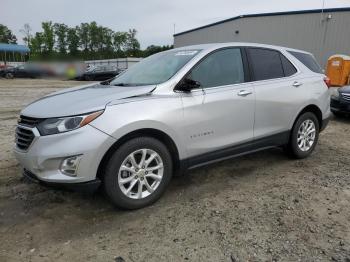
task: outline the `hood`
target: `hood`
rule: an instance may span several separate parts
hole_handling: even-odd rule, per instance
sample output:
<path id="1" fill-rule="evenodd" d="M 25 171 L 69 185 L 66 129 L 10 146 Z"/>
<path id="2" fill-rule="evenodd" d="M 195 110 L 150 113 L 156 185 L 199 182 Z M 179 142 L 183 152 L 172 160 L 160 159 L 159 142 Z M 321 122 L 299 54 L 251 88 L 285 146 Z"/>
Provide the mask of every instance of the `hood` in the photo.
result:
<path id="1" fill-rule="evenodd" d="M 86 86 L 75 87 L 56 92 L 46 96 L 30 104 L 24 109 L 22 110 L 21 114 L 26 116 L 40 118 L 47 118 L 68 116 L 77 115 L 104 109 L 107 104 L 112 101 L 119 100 L 135 96 L 143 95 L 149 93 L 155 89 L 156 85 L 142 86 L 134 86 L 136 87 L 129 86 L 125 87 L 96 84 L 84 85 Z"/>
<path id="2" fill-rule="evenodd" d="M 340 93 L 350 93 L 350 86 L 345 86 L 341 88 L 339 90 Z"/>

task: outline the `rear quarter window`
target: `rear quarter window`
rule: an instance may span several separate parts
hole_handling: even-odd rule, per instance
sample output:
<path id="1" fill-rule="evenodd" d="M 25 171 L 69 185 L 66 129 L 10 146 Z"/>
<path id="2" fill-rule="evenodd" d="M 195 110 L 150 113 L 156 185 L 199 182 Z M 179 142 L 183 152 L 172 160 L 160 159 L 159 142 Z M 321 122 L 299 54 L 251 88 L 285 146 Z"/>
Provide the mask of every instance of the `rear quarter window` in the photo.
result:
<path id="1" fill-rule="evenodd" d="M 316 73 L 322 73 L 322 69 L 321 68 L 312 55 L 304 53 L 302 53 L 294 51 L 287 51 L 291 54 L 296 58 L 308 68 L 312 71 Z"/>
<path id="2" fill-rule="evenodd" d="M 247 48 L 251 68 L 253 72 L 254 79 L 255 81 L 273 79 L 277 78 L 281 78 L 285 76 L 279 52 L 274 50 L 259 48 Z"/>

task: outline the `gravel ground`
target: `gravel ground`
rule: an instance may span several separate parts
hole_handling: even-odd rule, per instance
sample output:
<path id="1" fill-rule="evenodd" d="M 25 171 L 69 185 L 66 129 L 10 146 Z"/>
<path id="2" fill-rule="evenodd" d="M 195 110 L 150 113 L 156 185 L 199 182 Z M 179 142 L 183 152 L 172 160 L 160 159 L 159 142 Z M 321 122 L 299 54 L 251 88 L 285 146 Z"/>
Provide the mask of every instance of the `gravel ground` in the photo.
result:
<path id="1" fill-rule="evenodd" d="M 45 80 L 0 80 L 0 257 L 1 261 L 195 261 L 350 261 L 350 169 L 349 165 L 350 143 L 350 119 L 332 119 L 327 129 L 321 134 L 319 143 L 312 156 L 304 160 L 290 160 L 278 149 L 252 154 L 193 171 L 183 177 L 174 178 L 164 196 L 153 206 L 132 212 L 117 210 L 107 202 L 101 194 L 87 196 L 76 193 L 57 191 L 25 182 L 21 177 L 21 170 L 12 154 L 15 125 L 19 110 L 28 103 L 46 94 L 79 83 L 71 81 Z"/>

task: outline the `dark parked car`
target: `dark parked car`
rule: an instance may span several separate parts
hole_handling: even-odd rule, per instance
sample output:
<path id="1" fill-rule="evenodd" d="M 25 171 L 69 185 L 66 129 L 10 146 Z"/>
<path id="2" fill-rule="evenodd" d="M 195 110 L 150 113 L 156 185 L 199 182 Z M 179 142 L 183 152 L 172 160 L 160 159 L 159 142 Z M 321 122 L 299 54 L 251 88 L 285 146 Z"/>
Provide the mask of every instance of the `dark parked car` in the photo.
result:
<path id="1" fill-rule="evenodd" d="M 2 70 L 0 70 L 0 77 L 4 77 L 9 79 L 16 78 L 35 78 L 40 77 L 44 75 L 44 73 L 43 71 L 38 69 L 38 68 L 28 66 L 20 65 L 21 66 L 13 67 L 8 67 Z"/>
<path id="2" fill-rule="evenodd" d="M 79 80 L 94 81 L 94 80 L 98 81 L 102 81 L 107 80 L 116 76 L 120 73 L 120 70 L 112 66 L 98 66 L 92 68 L 87 71 L 82 75 L 77 77 L 76 79 Z"/>
<path id="3" fill-rule="evenodd" d="M 339 88 L 335 94 L 331 96 L 331 111 L 332 111 L 334 115 L 338 116 L 347 115 L 347 114 L 350 115 L 350 86 L 346 86 L 346 87 Z"/>

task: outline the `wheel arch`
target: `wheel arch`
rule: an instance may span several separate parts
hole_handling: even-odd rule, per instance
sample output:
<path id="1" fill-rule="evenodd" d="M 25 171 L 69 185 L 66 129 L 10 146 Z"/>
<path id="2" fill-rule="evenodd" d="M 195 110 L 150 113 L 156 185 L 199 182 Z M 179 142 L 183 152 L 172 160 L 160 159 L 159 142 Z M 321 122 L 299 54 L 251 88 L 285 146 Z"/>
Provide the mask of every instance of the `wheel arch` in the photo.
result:
<path id="1" fill-rule="evenodd" d="M 114 152 L 123 144 L 131 139 L 142 136 L 152 137 L 162 142 L 168 149 L 172 158 L 173 164 L 173 168 L 175 173 L 180 170 L 180 161 L 179 152 L 175 142 L 169 135 L 164 132 L 157 129 L 151 128 L 144 128 L 142 129 L 135 130 L 124 135 L 117 140 L 107 151 L 104 155 L 98 167 L 97 174 L 97 178 L 102 180 L 105 168 L 108 161 Z"/>
<path id="2" fill-rule="evenodd" d="M 294 120 L 292 129 L 293 128 L 296 122 L 301 115 L 307 112 L 309 112 L 314 113 L 317 118 L 319 126 L 320 129 L 322 127 L 322 123 L 323 117 L 321 109 L 316 105 L 315 104 L 311 104 L 306 106 L 298 113 L 298 114 Z"/>

